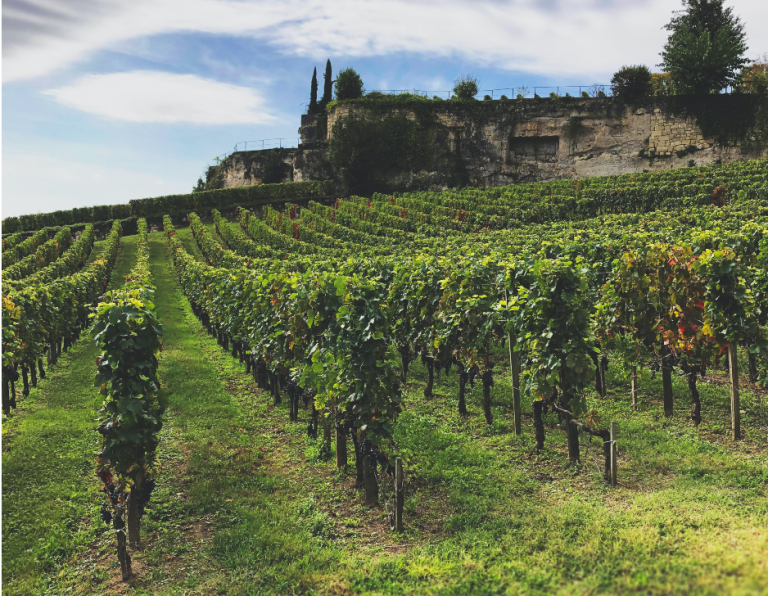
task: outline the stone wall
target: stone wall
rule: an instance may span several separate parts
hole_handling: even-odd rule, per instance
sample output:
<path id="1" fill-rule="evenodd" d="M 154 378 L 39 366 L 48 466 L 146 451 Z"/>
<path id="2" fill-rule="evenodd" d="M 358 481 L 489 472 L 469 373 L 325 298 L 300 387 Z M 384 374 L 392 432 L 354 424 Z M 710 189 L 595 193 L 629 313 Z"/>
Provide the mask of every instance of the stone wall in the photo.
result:
<path id="1" fill-rule="evenodd" d="M 535 99 L 483 102 L 416 102 L 412 105 L 378 105 L 371 101 L 337 103 L 327 115 L 302 115 L 299 149 L 282 150 L 281 156 L 285 165 L 285 180 L 339 179 L 328 159 L 328 146 L 335 124 L 352 114 L 367 118 L 384 118 L 392 114 L 401 114 L 410 120 L 427 119 L 434 130 L 434 167 L 420 172 L 396 172 L 391 175 L 392 187 L 402 189 L 445 188 L 452 177 L 445 164 L 459 164 L 472 186 L 498 186 L 512 183 L 666 170 L 681 167 L 768 157 L 768 144 L 761 142 L 724 141 L 704 136 L 694 116 L 677 113 L 665 104 L 631 108 L 611 98 L 543 98 Z M 265 151 L 235 153 L 222 163 L 226 187 L 259 183 Z M 763 130 L 757 137 L 767 138 Z"/>
<path id="2" fill-rule="evenodd" d="M 694 147 L 698 151 L 711 148 L 715 143 L 714 139 L 707 139 L 697 125 L 694 118 L 688 117 L 677 117 L 664 114 L 660 108 L 654 108 L 651 117 L 651 133 L 649 139 L 649 151 L 653 151 L 657 154 L 663 156 L 670 156 L 674 153 L 688 150 L 692 152 Z"/>
<path id="3" fill-rule="evenodd" d="M 310 180 L 327 180 L 334 179 L 335 174 L 326 157 L 327 146 L 316 148 L 301 147 L 294 149 L 276 149 L 236 152 L 227 157 L 217 168 L 223 179 L 223 188 L 263 184 L 265 180 L 265 175 L 268 161 L 272 152 L 278 152 L 279 158 L 282 163 L 282 177 L 278 179 L 273 179 L 272 182 L 286 182 Z"/>

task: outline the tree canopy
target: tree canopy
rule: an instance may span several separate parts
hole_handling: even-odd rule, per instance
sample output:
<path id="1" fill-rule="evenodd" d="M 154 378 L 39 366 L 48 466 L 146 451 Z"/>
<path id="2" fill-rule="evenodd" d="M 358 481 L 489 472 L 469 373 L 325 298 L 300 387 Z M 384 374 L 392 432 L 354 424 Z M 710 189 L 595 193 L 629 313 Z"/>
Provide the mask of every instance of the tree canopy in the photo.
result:
<path id="1" fill-rule="evenodd" d="M 747 50 L 745 28 L 738 17 L 733 14 L 733 9 L 723 7 L 723 0 L 683 0 L 684 10 L 676 12 L 666 28 L 671 33 L 661 55 L 663 60 L 660 65 L 664 71 L 672 74 L 679 92 L 689 94 L 704 94 L 716 92 L 736 82 L 739 72 L 751 61 L 744 56 Z"/>
<path id="2" fill-rule="evenodd" d="M 338 73 L 337 77 L 334 83 L 335 93 L 337 100 L 354 99 L 358 99 L 362 97 L 364 92 L 363 82 L 359 74 L 353 68 L 346 68 Z"/>

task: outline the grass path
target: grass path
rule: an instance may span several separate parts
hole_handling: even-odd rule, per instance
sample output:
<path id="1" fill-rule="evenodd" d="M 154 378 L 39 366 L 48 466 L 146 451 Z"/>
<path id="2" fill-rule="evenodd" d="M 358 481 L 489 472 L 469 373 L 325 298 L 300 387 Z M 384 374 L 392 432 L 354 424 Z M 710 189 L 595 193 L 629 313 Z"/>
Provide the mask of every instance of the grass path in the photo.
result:
<path id="1" fill-rule="evenodd" d="M 3 592 L 9 594 L 29 594 L 42 591 L 46 582 L 45 572 L 53 570 L 59 561 L 88 539 L 90 521 L 94 514 L 93 490 L 96 485 L 93 460 L 98 444 L 97 435 L 94 431 L 94 403 L 98 392 L 93 386 L 97 348 L 85 334 L 59 361 L 47 375 L 3 424 L 2 496 L 3 558 Z M 136 236 L 122 239 L 121 248 L 111 280 L 112 287 L 119 286 L 136 261 Z"/>

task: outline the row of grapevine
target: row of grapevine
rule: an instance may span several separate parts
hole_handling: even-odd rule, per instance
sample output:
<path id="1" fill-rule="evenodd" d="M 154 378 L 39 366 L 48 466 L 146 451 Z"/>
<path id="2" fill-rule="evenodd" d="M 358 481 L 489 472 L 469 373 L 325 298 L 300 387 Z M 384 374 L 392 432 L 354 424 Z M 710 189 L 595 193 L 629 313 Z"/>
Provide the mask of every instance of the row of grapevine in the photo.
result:
<path id="1" fill-rule="evenodd" d="M 246 343 L 248 356 L 255 377 L 263 366 L 274 377 L 288 377 L 305 391 L 312 391 L 318 411 L 328 409 L 340 432 L 351 425 L 361 434 L 360 438 L 372 453 L 392 432 L 392 421 L 400 406 L 398 375 L 386 358 L 388 344 L 384 331 L 390 327 L 389 310 L 383 300 L 386 288 L 379 282 L 341 271 L 333 272 L 318 270 L 301 273 L 286 271 L 261 272 L 253 269 L 220 269 L 199 263 L 186 252 L 177 237 L 169 218 L 165 219 L 165 229 L 172 247 L 173 258 L 185 293 L 193 307 L 207 325 L 226 335 L 233 343 Z M 365 458 L 357 457 L 361 477 L 365 474 Z"/>
<path id="2" fill-rule="evenodd" d="M 609 336 L 639 337 L 635 331 L 627 333 L 602 319 L 598 326 L 599 313 L 611 312 L 611 286 L 621 285 L 619 260 L 624 253 L 632 260 L 651 248 L 650 233 L 642 224 L 627 230 L 627 216 L 616 216 L 615 237 L 586 238 L 576 229 L 559 230 L 543 244 L 541 234 L 521 235 L 521 242 L 490 247 L 477 244 L 477 255 L 467 255 L 467 247 L 435 257 L 421 256 L 409 259 L 401 257 L 374 259 L 352 265 L 360 275 L 386 279 L 390 289 L 386 299 L 394 312 L 388 338 L 400 348 L 405 368 L 414 351 L 423 353 L 429 366 L 457 365 L 462 375 L 478 374 L 483 377 L 485 397 L 492 379 L 491 342 L 514 340 L 517 357 L 521 359 L 529 392 L 540 401 L 550 401 L 573 414 L 583 412 L 583 392 L 600 349 L 599 340 L 612 349 L 619 349 Z M 668 223 L 667 235 L 685 241 L 660 247 L 665 263 L 680 262 L 690 270 L 690 262 L 711 262 L 714 254 L 730 254 L 736 276 L 746 276 L 745 285 L 765 284 L 765 268 L 756 267 L 760 243 L 765 241 L 765 224 L 744 225 L 743 218 L 760 210 L 759 204 L 721 209 L 703 208 L 689 210 L 686 217 L 702 222 L 703 228 L 696 228 L 687 221 L 669 222 L 669 215 L 661 213 L 649 218 L 658 231 Z M 690 353 L 690 341 L 675 342 L 670 334 L 681 334 L 681 317 L 668 315 L 690 307 L 691 301 L 682 302 L 683 291 L 672 288 L 655 299 L 643 334 L 649 337 L 645 360 L 670 361 L 667 349 L 680 367 L 703 355 Z M 762 354 L 764 341 L 758 304 L 738 292 L 742 335 L 734 340 L 717 321 L 714 289 L 692 303 L 704 308 L 698 316 L 707 338 L 721 352 L 735 341 L 748 343 L 753 355 Z M 678 271 L 659 277 L 658 262 L 649 261 L 642 266 L 642 276 L 663 279 L 666 288 L 676 279 L 688 279 L 687 286 L 695 297 L 698 286 L 716 288 L 715 274 L 700 268 L 698 281 Z M 737 231 L 710 231 L 718 220 Z M 584 226 L 588 229 L 606 224 L 602 219 Z M 510 303 L 516 315 L 502 314 Z M 674 257 L 681 254 L 690 255 L 689 262 Z M 483 404 L 490 423 L 491 409 Z M 682 233 L 681 226 L 688 225 L 689 233 Z M 516 280 L 501 285 L 497 280 Z M 562 329 L 560 337 L 552 328 Z"/>
<path id="3" fill-rule="evenodd" d="M 7 236 L 7 237 L 2 239 L 2 251 L 5 256 L 5 252 L 16 247 L 23 239 L 22 233 L 17 232 Z M 2 259 L 5 261 L 5 258 Z"/>
<path id="4" fill-rule="evenodd" d="M 49 230 L 44 228 L 22 241 L 20 235 L 15 234 L 11 243 L 6 248 L 4 240 L 4 248 L 2 256 L 2 265 L 4 269 L 16 263 L 31 254 L 41 245 L 49 240 Z"/>
<path id="5" fill-rule="evenodd" d="M 47 227 L 103 222 L 108 220 L 141 217 L 161 217 L 166 213 L 185 213 L 191 210 L 232 207 L 240 205 L 253 205 L 326 197 L 334 194 L 335 184 L 331 181 L 304 181 L 291 183 L 269 184 L 220 189 L 184 194 L 132 200 L 127 204 L 107 205 L 77 208 L 47 213 L 8 217 L 2 220 L 3 233 L 12 233 L 37 230 Z"/>
<path id="6" fill-rule="evenodd" d="M 117 535 L 118 553 L 123 579 L 128 580 L 132 573 L 130 557 L 126 549 L 125 517 L 127 513 L 128 541 L 136 547 L 140 546 L 140 520 L 156 484 L 152 475 L 162 422 L 162 416 L 168 404 L 167 397 L 161 394 L 158 376 L 158 358 L 163 330 L 157 316 L 153 300 L 155 291 L 150 272 L 149 260 L 148 227 L 145 219 L 138 219 L 137 261 L 123 287 L 106 293 L 97 306 L 91 333 L 101 351 L 96 361 L 97 369 L 95 382 L 103 398 L 97 430 L 102 437 L 102 448 L 96 459 L 97 474 L 102 481 L 111 508 L 102 504 L 101 515 L 106 523 L 112 522 Z"/>
<path id="7" fill-rule="evenodd" d="M 3 294 L 3 342 L 2 351 L 3 381 L 2 396 L 3 410 L 7 415 L 11 407 L 15 407 L 15 383 L 21 374 L 23 382 L 23 395 L 29 395 L 30 380 L 35 386 L 38 372 L 42 377 L 45 373 L 43 361 L 46 357 L 49 365 L 55 365 L 62 349 L 66 350 L 77 338 L 88 325 L 88 317 L 96 300 L 105 290 L 117 255 L 121 236 L 121 224 L 116 221 L 99 258 L 79 272 L 53 280 L 46 279 L 32 285 L 26 284 Z"/>
<path id="8" fill-rule="evenodd" d="M 244 256 L 255 258 L 276 258 L 279 253 L 267 247 L 256 243 L 245 235 L 244 231 L 235 226 L 231 225 L 228 221 L 224 219 L 219 211 L 214 209 L 212 214 L 217 232 L 229 248 Z"/>
<path id="9" fill-rule="evenodd" d="M 7 280 L 5 283 L 6 293 L 10 287 L 15 289 L 23 285 L 29 285 L 45 283 L 71 274 L 79 270 L 84 264 L 90 255 L 95 241 L 95 230 L 92 224 L 88 224 L 76 240 L 63 252 L 59 258 L 53 261 L 35 273 L 23 278 L 14 280 Z M 70 228 L 62 228 L 67 231 Z"/>

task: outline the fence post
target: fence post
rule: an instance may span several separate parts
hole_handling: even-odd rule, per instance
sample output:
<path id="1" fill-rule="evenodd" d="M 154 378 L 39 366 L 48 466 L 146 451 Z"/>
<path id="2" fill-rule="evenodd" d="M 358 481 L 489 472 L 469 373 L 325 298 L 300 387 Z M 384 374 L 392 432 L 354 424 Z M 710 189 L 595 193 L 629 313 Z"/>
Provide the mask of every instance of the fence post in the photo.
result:
<path id="1" fill-rule="evenodd" d="M 616 422 L 612 420 L 610 427 L 611 456 L 611 482 L 612 486 L 617 486 L 617 456 L 616 433 Z"/>
<path id="2" fill-rule="evenodd" d="M 395 531 L 401 532 L 403 529 L 403 521 L 402 521 L 404 502 L 404 481 L 403 476 L 402 461 L 401 457 L 396 457 L 395 462 L 395 494 L 396 498 L 395 511 Z"/>

